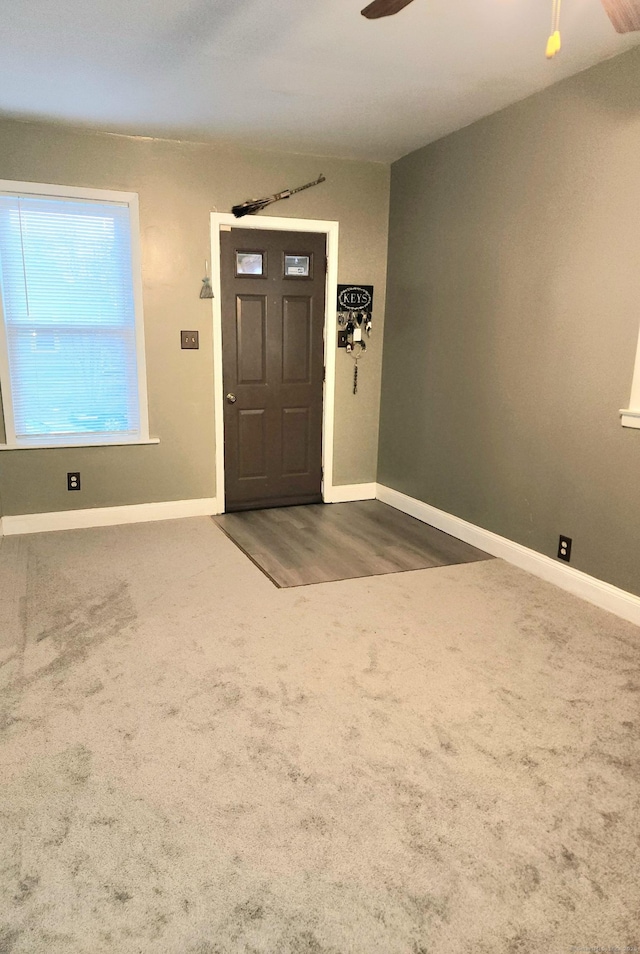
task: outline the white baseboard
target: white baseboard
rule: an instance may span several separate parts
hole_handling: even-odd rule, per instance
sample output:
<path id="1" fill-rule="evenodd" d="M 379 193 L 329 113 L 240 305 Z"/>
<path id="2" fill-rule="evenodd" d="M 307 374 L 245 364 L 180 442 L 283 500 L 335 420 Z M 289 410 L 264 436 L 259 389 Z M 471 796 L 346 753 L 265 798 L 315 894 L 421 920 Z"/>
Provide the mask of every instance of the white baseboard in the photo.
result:
<path id="1" fill-rule="evenodd" d="M 375 482 L 346 485 L 335 485 L 326 491 L 324 497 L 324 503 L 330 503 L 349 502 L 372 499 L 376 499 L 377 484 Z"/>
<path id="2" fill-rule="evenodd" d="M 527 571 L 635 624 L 640 626 L 640 597 L 623 590 L 517 543 L 409 496 L 380 484 L 364 483 L 332 487 L 327 503 L 347 502 L 375 498 L 422 521 Z M 216 497 L 114 507 L 6 516 L 0 519 L 0 534 L 9 535 L 106 526 L 216 514 L 220 512 Z"/>
<path id="3" fill-rule="evenodd" d="M 1 519 L 2 531 L 5 535 L 23 534 L 59 530 L 77 529 L 189 517 L 210 515 L 219 513 L 216 497 L 113 507 L 6 516 Z"/>
<path id="4" fill-rule="evenodd" d="M 640 597 L 630 593 L 517 543 L 388 487 L 378 484 L 376 495 L 377 499 L 455 537 L 523 569 L 593 604 L 640 626 Z"/>
<path id="5" fill-rule="evenodd" d="M 0 533 L 10 535 L 105 526 L 217 514 L 221 512 L 216 498 L 204 498 L 104 508 L 99 508 L 6 516 L 0 519 Z M 326 503 L 344 502 L 375 498 L 377 485 L 374 483 L 334 486 L 330 492 L 330 499 L 325 499 Z"/>

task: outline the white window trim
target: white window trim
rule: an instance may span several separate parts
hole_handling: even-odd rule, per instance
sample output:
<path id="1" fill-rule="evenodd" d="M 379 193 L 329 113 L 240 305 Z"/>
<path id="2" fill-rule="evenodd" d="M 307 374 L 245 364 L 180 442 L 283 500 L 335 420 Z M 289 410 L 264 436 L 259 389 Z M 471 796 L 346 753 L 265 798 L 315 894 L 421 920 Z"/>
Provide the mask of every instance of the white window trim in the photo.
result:
<path id="1" fill-rule="evenodd" d="M 0 452 L 6 451 L 61 448 L 59 449 L 110 446 L 135 446 L 155 444 L 159 444 L 161 439 L 152 437 L 146 438 L 139 437 L 130 440 L 122 439 L 107 440 L 103 438 L 96 440 L 88 440 L 81 442 L 63 439 L 56 443 L 43 439 L 40 443 L 33 440 L 27 444 L 21 442 L 0 444 Z"/>
<path id="2" fill-rule="evenodd" d="M 622 426 L 640 429 L 640 334 L 639 334 L 631 392 L 629 407 L 620 411 Z"/>
<path id="3" fill-rule="evenodd" d="M 0 194 L 79 199 L 117 203 L 128 206 L 130 215 L 131 256 L 136 334 L 136 358 L 137 362 L 140 427 L 139 435 L 132 439 L 114 438 L 107 441 L 103 435 L 96 435 L 96 439 L 73 440 L 76 435 L 63 436 L 58 439 L 44 436 L 40 439 L 18 440 L 15 433 L 13 408 L 10 384 L 9 362 L 6 336 L 0 328 L 0 383 L 6 384 L 2 391 L 2 406 L 6 443 L 0 445 L 0 450 L 20 450 L 50 448 L 153 444 L 160 440 L 149 436 L 146 358 L 144 330 L 139 205 L 138 193 L 8 180 L 0 180 Z M 2 319 L 2 299 L 0 295 L 0 319 Z"/>

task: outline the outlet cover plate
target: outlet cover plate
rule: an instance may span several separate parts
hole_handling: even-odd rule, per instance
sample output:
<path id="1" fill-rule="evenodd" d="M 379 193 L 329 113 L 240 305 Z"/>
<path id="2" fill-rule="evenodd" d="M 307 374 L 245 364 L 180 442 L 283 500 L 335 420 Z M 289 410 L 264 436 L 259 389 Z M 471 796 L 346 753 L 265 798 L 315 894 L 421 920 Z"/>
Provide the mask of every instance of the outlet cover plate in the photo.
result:
<path id="1" fill-rule="evenodd" d="M 570 562 L 571 554 L 572 539 L 564 535 L 560 535 L 559 540 L 557 557 L 566 562 Z"/>

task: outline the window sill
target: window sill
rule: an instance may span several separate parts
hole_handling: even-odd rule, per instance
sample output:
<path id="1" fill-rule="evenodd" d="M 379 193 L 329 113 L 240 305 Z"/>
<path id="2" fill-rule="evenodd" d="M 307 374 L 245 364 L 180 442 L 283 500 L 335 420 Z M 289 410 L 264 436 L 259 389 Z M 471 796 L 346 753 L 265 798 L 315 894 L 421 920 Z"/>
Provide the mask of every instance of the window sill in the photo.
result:
<path id="1" fill-rule="evenodd" d="M 40 444 L 35 442 L 8 444 L 0 444 L 0 451 L 39 449 L 48 449 L 55 448 L 59 449 L 76 448 L 102 447 L 107 446 L 136 446 L 154 444 L 159 444 L 160 438 L 151 438 L 145 439 L 137 438 L 129 440 L 123 439 L 108 440 L 104 439 L 92 441 L 75 442 L 71 440 L 67 441 L 49 442 L 43 440 Z"/>
<path id="2" fill-rule="evenodd" d="M 621 423 L 623 427 L 628 427 L 640 429 L 640 409 L 620 409 Z"/>

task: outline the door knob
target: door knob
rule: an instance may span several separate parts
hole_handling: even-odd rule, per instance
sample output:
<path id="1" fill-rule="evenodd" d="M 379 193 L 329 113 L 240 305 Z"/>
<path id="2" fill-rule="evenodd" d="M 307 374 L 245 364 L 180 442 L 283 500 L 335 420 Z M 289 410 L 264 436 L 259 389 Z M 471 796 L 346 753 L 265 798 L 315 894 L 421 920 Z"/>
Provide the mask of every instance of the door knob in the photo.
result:
<path id="1" fill-rule="evenodd" d="M 232 393 L 227 393 L 226 397 L 227 403 L 232 404 L 236 403 L 237 399 L 236 395 Z"/>

